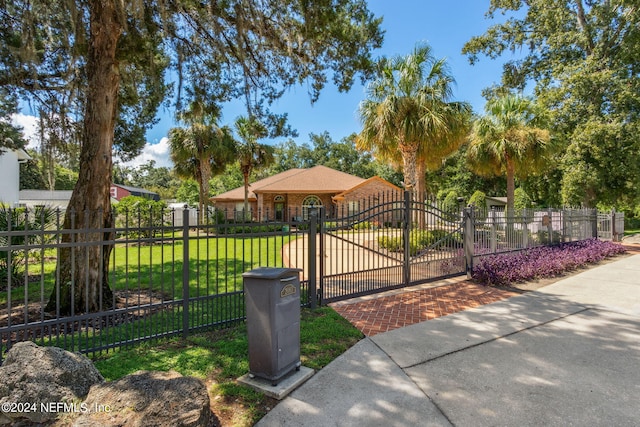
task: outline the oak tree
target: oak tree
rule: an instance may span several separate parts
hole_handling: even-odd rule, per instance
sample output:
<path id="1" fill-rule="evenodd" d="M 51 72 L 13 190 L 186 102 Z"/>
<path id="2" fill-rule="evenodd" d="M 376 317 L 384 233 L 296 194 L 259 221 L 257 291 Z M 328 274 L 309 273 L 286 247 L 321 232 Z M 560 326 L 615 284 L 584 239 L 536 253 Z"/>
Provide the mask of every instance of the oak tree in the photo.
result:
<path id="1" fill-rule="evenodd" d="M 265 115 L 275 127 L 284 127 L 284 117 L 268 113 L 269 104 L 283 94 L 287 87 L 304 82 L 308 84 L 311 99 L 315 100 L 329 79 L 341 90 L 348 90 L 357 74 L 366 79 L 371 71 L 371 50 L 380 46 L 382 39 L 379 20 L 370 13 L 364 0 L 242 0 L 193 2 L 186 0 L 135 0 L 131 2 L 107 0 L 0 0 L 0 88 L 32 104 L 37 110 L 58 109 L 57 113 L 72 116 L 80 125 L 79 179 L 74 189 L 65 219 L 65 228 L 74 230 L 80 227 L 96 232 L 67 233 L 64 238 L 83 243 L 83 251 L 63 250 L 59 259 L 60 279 L 47 307 L 52 310 L 59 300 L 62 313 L 100 310 L 114 303 L 107 277 L 111 246 L 102 242 L 111 240 L 112 217 L 109 192 L 114 152 L 124 159 L 134 156 L 143 147 L 145 130 L 155 121 L 157 109 L 168 97 L 172 86 L 166 73 L 169 68 L 175 70 L 175 100 L 179 110 L 190 98 L 217 105 L 234 97 L 242 96 L 252 115 Z"/>
<path id="2" fill-rule="evenodd" d="M 535 83 L 536 98 L 550 113 L 554 135 L 564 142 L 565 149 L 558 162 L 562 172 L 562 195 L 565 204 L 593 206 L 599 202 L 615 205 L 630 197 L 638 198 L 637 188 L 640 181 L 640 142 L 637 137 L 640 126 L 640 2 L 635 0 L 492 0 L 487 16 L 503 13 L 508 17 L 504 22 L 490 27 L 487 32 L 468 41 L 463 49 L 472 63 L 478 60 L 480 53 L 494 59 L 508 52 L 522 52 L 520 58 L 508 61 L 504 67 L 502 84 L 507 87 L 521 89 L 531 82 Z"/>

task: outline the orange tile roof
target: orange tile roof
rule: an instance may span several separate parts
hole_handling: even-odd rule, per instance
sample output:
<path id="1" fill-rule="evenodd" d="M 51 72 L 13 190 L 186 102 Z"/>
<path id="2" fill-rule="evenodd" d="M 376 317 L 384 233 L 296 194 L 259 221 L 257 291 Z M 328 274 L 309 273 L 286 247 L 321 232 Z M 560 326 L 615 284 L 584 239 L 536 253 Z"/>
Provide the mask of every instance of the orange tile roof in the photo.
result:
<path id="1" fill-rule="evenodd" d="M 319 165 L 309 169 L 305 169 L 298 173 L 259 187 L 254 190 L 257 193 L 273 192 L 292 193 L 330 193 L 341 192 L 353 187 L 365 181 L 365 179 L 329 168 L 329 167 Z"/>
<path id="2" fill-rule="evenodd" d="M 402 189 L 391 183 L 378 176 L 374 176 L 365 180 L 364 180 L 359 184 L 344 191 L 338 194 L 333 197 L 334 201 L 343 200 L 348 194 L 361 187 L 370 183 L 377 181 L 382 183 L 389 187 L 390 190 L 401 193 Z"/>
<path id="3" fill-rule="evenodd" d="M 265 185 L 269 185 L 270 183 L 298 174 L 306 169 L 291 169 L 249 184 L 249 200 L 257 200 L 254 190 L 258 189 Z M 211 198 L 213 201 L 219 201 L 244 200 L 244 186 L 242 186 L 218 195 Z"/>
<path id="4" fill-rule="evenodd" d="M 292 169 L 270 177 L 258 181 L 251 184 L 249 198 L 251 200 L 256 200 L 256 193 L 314 193 L 318 194 L 327 193 L 339 193 L 350 189 L 366 181 L 365 179 L 361 178 L 320 165 L 307 169 Z M 239 187 L 235 189 L 221 194 L 212 198 L 215 201 L 221 201 L 244 200 L 244 187 Z"/>

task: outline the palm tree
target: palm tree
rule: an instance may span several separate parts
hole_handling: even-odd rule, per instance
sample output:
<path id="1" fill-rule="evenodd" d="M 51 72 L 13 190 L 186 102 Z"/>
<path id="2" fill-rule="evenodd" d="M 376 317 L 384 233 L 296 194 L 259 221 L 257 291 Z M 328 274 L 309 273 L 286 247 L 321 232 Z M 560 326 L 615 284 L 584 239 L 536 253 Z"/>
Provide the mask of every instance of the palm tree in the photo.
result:
<path id="1" fill-rule="evenodd" d="M 485 107 L 486 115 L 475 121 L 467 154 L 469 165 L 474 171 L 482 175 L 493 176 L 506 176 L 507 182 L 507 216 L 513 215 L 514 209 L 515 177 L 523 178 L 537 171 L 547 163 L 548 156 L 551 152 L 550 135 L 548 131 L 537 126 L 541 123 L 541 115 L 537 113 L 535 104 L 529 99 L 518 95 L 509 94 L 489 100 Z"/>
<path id="2" fill-rule="evenodd" d="M 236 148 L 236 153 L 243 176 L 244 186 L 244 216 L 249 213 L 248 195 L 249 193 L 249 181 L 250 175 L 253 170 L 269 166 L 274 160 L 274 152 L 273 147 L 265 144 L 261 144 L 257 142 L 258 138 L 265 138 L 268 134 L 267 128 L 254 117 L 247 118 L 242 116 L 236 119 L 235 126 L 238 133 L 242 141 L 237 143 Z"/>
<path id="3" fill-rule="evenodd" d="M 233 158 L 234 142 L 231 131 L 228 127 L 218 127 L 216 123 L 217 119 L 217 114 L 198 102 L 193 102 L 188 110 L 180 115 L 180 119 L 188 124 L 188 128 L 173 128 L 169 130 L 169 138 L 170 156 L 174 165 L 174 170 L 179 177 L 190 179 L 195 179 L 199 187 L 199 216 L 201 220 L 205 218 L 206 207 L 209 203 L 209 181 L 212 176 L 223 172 L 226 166 Z"/>
<path id="4" fill-rule="evenodd" d="M 404 185 L 406 189 L 416 191 L 420 194 L 424 192 L 424 171 L 427 166 L 439 166 L 444 158 L 460 146 L 467 134 L 471 108 L 467 103 L 450 101 L 454 79 L 449 73 L 444 59 L 436 60 L 431 53 L 431 48 L 427 45 L 419 45 L 408 56 L 384 59 L 379 63 L 380 76 L 368 86 L 368 98 L 361 103 L 359 110 L 363 128 L 356 141 L 358 149 L 373 151 L 379 156 L 396 163 L 401 161 L 404 174 Z"/>

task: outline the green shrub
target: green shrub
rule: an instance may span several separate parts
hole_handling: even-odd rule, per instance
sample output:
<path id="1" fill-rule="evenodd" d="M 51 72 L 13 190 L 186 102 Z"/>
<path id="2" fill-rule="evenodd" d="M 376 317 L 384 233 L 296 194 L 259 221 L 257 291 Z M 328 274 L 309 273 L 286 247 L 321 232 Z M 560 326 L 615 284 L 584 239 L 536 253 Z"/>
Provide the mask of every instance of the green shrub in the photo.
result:
<path id="1" fill-rule="evenodd" d="M 218 235 L 231 234 L 250 234 L 267 233 L 282 232 L 284 228 L 284 224 L 272 224 L 250 223 L 239 223 L 241 224 L 227 225 L 223 225 L 216 227 L 216 231 Z M 233 224 L 232 220 L 227 224 Z"/>
<path id="2" fill-rule="evenodd" d="M 528 209 L 533 206 L 532 200 L 523 188 L 520 187 L 515 189 L 514 194 L 514 207 L 516 210 Z"/>
<path id="3" fill-rule="evenodd" d="M 394 237 L 384 235 L 379 237 L 378 238 L 378 242 L 379 246 L 390 251 L 395 252 L 399 252 L 403 250 L 403 240 L 402 236 Z"/>
<path id="4" fill-rule="evenodd" d="M 529 223 L 533 221 L 533 216 L 531 210 L 533 206 L 532 200 L 525 190 L 519 187 L 515 189 L 514 196 L 514 213 L 516 221 L 523 221 Z"/>
<path id="5" fill-rule="evenodd" d="M 459 210 L 458 193 L 453 190 L 451 190 L 447 195 L 444 200 L 442 206 L 442 210 L 446 211 L 447 212 L 458 212 Z"/>
<path id="6" fill-rule="evenodd" d="M 548 230 L 539 230 L 536 234 L 535 238 L 537 243 L 551 244 L 556 243 L 560 243 L 562 238 L 562 234 L 558 231 L 554 230 L 552 232 L 552 241 L 549 241 L 549 235 Z"/>
<path id="7" fill-rule="evenodd" d="M 486 194 L 480 190 L 476 190 L 468 201 L 468 205 L 473 205 L 476 209 L 475 208 L 476 219 L 479 221 L 484 221 L 487 215 L 486 198 Z"/>
<path id="8" fill-rule="evenodd" d="M 410 232 L 409 249 L 410 255 L 414 255 L 438 243 L 439 243 L 435 249 L 448 248 L 455 247 L 461 243 L 460 237 L 446 230 L 436 229 L 432 230 L 414 230 Z M 391 237 L 386 235 L 378 237 L 378 243 L 380 247 L 393 252 L 400 252 L 404 251 L 404 240 L 403 236 L 395 236 Z"/>
<path id="9" fill-rule="evenodd" d="M 164 218 L 167 207 L 165 202 L 161 201 L 157 201 L 137 196 L 127 196 L 122 199 L 115 205 L 116 221 L 116 226 L 120 228 L 128 228 L 127 235 L 132 238 L 139 237 L 148 238 L 154 236 L 165 223 Z"/>
<path id="10" fill-rule="evenodd" d="M 375 222 L 369 221 L 364 221 L 354 224 L 353 229 L 356 230 L 365 230 L 374 229 L 378 228 L 378 226 Z"/>
<path id="11" fill-rule="evenodd" d="M 7 283 L 10 275 L 14 282 L 18 281 L 24 271 L 27 260 L 32 260 L 40 254 L 39 245 L 50 243 L 55 240 L 55 234 L 34 234 L 15 236 L 0 236 L 0 246 L 34 245 L 34 250 L 26 251 L 24 249 L 12 251 L 0 251 L 0 289 Z M 38 230 L 42 231 L 51 230 L 56 221 L 57 209 L 43 206 L 36 207 L 33 211 L 22 208 L 10 209 L 0 204 L 0 231 L 9 231 L 9 224 L 12 231 Z"/>
<path id="12" fill-rule="evenodd" d="M 640 217 L 633 217 L 626 215 L 625 218 L 625 230 L 629 229 L 633 230 L 638 229 L 640 229 Z"/>
<path id="13" fill-rule="evenodd" d="M 214 209 L 214 210 L 211 216 L 211 221 L 215 224 L 222 224 L 226 222 L 227 220 L 225 211 L 221 209 Z"/>
<path id="14" fill-rule="evenodd" d="M 473 205 L 477 208 L 484 209 L 486 208 L 486 195 L 483 191 L 478 190 L 473 193 L 468 202 L 469 205 Z"/>

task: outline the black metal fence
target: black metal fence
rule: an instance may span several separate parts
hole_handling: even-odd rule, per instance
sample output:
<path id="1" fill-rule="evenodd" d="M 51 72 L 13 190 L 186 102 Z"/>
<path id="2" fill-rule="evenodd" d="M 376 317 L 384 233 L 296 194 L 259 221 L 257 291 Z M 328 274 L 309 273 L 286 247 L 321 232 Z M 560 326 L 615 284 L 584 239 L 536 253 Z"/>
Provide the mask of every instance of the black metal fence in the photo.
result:
<path id="1" fill-rule="evenodd" d="M 276 217 L 275 212 L 213 212 L 203 219 L 188 209 L 114 213 L 113 227 L 94 229 L 83 223 L 64 228 L 64 211 L 43 208 L 0 210 L 0 361 L 14 343 L 26 340 L 92 354 L 152 339 L 186 334 L 209 328 L 220 328 L 245 320 L 242 273 L 260 266 L 302 268 L 301 301 L 311 305 L 411 284 L 470 271 L 476 258 L 484 255 L 601 236 L 608 237 L 621 234 L 618 218 L 608 219 L 592 210 L 548 210 L 523 211 L 509 217 L 497 210 L 486 212 L 471 208 L 443 210 L 430 201 L 416 202 L 407 194 L 348 204 L 346 210 L 293 212 Z M 89 253 L 101 261 L 92 265 Z M 424 239 L 425 243 L 414 248 L 414 243 Z M 249 218 L 262 218 L 257 223 Z"/>
<path id="2" fill-rule="evenodd" d="M 605 240 L 618 240 L 624 233 L 624 215 L 613 211 L 609 213 L 600 213 L 595 209 L 555 209 L 551 208 L 541 209 L 518 209 L 510 216 L 504 208 L 483 209 L 465 208 L 466 234 L 469 238 L 465 241 L 465 247 L 468 269 L 472 270 L 475 260 L 487 255 L 524 250 L 530 248 L 552 245 L 567 242 L 598 238 Z"/>
<path id="3" fill-rule="evenodd" d="M 481 255 L 486 252 L 493 253 L 510 251 L 597 237 L 598 233 L 597 211 L 593 209 L 524 209 L 516 211 L 513 215 L 508 216 L 504 209 L 474 210 L 475 246 L 477 254 Z"/>
<path id="4" fill-rule="evenodd" d="M 462 274 L 466 271 L 462 237 L 462 225 L 459 206 L 444 206 L 435 199 L 415 200 L 410 193 L 390 192 L 342 206 L 335 215 L 325 219 L 321 212 L 318 222 L 318 274 L 321 303 L 328 303 L 397 288 L 410 286 Z"/>
<path id="5" fill-rule="evenodd" d="M 155 338 L 182 335 L 207 328 L 216 328 L 243 321 L 245 317 L 242 273 L 259 266 L 282 267 L 292 255 L 288 253 L 289 243 L 305 233 L 305 223 L 276 221 L 222 221 L 219 217 L 197 218 L 195 225 L 189 210 L 170 210 L 142 215 L 139 211 L 115 215 L 114 227 L 105 229 L 89 229 L 81 227 L 72 230 L 63 228 L 64 211 L 41 208 L 32 210 L 5 210 L 0 217 L 0 297 L 0 362 L 8 349 L 16 342 L 30 340 L 86 353 L 95 353 Z M 89 264 L 87 252 L 98 251 L 98 258 L 107 259 L 100 268 L 71 269 L 70 279 L 61 266 L 65 251 L 70 252 L 72 260 Z M 301 280 L 302 301 L 307 299 L 307 280 Z M 90 305 L 89 297 L 97 300 L 98 310 L 83 310 Z M 90 234 L 99 234 L 108 238 L 95 240 L 83 238 Z M 82 286 L 97 288 L 97 293 L 79 292 Z M 259 212 L 258 217 L 269 218 L 271 212 Z M 69 302 L 70 311 L 64 309 L 64 302 Z M 293 212 L 287 217 L 294 218 L 300 217 Z M 65 285 L 71 289 L 65 294 Z"/>

